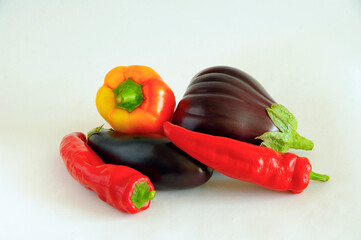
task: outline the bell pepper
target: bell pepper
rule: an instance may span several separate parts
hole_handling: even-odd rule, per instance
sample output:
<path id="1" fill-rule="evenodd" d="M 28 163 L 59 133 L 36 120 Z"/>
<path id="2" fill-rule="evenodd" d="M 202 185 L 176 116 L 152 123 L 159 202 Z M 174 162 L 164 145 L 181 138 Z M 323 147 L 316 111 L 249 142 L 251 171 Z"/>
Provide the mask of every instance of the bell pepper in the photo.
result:
<path id="1" fill-rule="evenodd" d="M 129 134 L 134 133 L 150 134 L 155 133 L 163 134 L 162 124 L 171 119 L 174 111 L 175 103 L 175 97 L 172 91 L 156 72 L 152 68 L 144 66 L 135 65 L 127 67 L 123 66 L 117 67 L 108 72 L 105 78 L 103 86 L 98 91 L 96 97 L 96 105 L 99 113 L 111 126 L 116 131 Z"/>

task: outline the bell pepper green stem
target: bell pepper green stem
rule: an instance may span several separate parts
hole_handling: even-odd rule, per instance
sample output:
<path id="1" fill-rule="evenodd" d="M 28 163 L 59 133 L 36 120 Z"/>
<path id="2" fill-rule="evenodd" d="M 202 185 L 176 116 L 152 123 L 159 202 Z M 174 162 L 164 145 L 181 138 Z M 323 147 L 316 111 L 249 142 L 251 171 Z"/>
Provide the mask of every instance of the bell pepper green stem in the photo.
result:
<path id="1" fill-rule="evenodd" d="M 115 100 L 115 106 L 118 108 L 124 109 L 128 111 L 129 113 L 131 112 L 139 106 L 141 105 L 145 98 L 144 98 L 142 90 L 142 85 L 137 83 L 130 78 L 128 78 L 128 79 L 118 85 L 117 88 L 113 89 Z"/>
<path id="2" fill-rule="evenodd" d="M 314 171 L 311 171 L 309 176 L 310 180 L 321 181 L 323 181 L 324 182 L 329 180 L 329 176 L 313 172 Z"/>
<path id="3" fill-rule="evenodd" d="M 132 203 L 139 209 L 145 205 L 148 201 L 153 199 L 155 196 L 156 191 L 155 190 L 151 191 L 149 191 L 149 186 L 146 181 L 144 181 L 139 183 L 135 186 L 131 199 Z"/>

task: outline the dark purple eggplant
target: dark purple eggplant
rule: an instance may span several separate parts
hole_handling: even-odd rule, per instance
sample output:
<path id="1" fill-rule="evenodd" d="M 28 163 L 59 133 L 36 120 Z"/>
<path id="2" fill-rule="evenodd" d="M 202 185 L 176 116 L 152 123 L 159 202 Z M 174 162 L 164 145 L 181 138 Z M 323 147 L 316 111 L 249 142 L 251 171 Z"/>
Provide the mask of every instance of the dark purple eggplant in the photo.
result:
<path id="1" fill-rule="evenodd" d="M 117 132 L 113 130 L 107 130 L 98 128 L 88 134 L 88 144 L 98 155 L 105 163 L 121 165 L 126 165 L 139 171 L 150 178 L 156 190 L 184 189 L 198 186 L 208 181 L 213 173 L 212 169 L 201 163 L 188 155 L 171 143 L 169 139 L 164 136 L 158 135 L 128 135 Z"/>
<path id="2" fill-rule="evenodd" d="M 190 130 L 219 136 L 223 136 L 250 143 L 264 146 L 272 148 L 280 152 L 285 152 L 290 148 L 310 150 L 313 148 L 313 142 L 301 136 L 296 132 L 297 126 L 297 121 L 293 115 L 283 106 L 277 103 L 256 80 L 246 73 L 231 67 L 219 66 L 205 69 L 197 74 L 190 83 L 184 95 L 183 99 L 179 102 L 172 120 L 174 124 L 181 126 Z"/>

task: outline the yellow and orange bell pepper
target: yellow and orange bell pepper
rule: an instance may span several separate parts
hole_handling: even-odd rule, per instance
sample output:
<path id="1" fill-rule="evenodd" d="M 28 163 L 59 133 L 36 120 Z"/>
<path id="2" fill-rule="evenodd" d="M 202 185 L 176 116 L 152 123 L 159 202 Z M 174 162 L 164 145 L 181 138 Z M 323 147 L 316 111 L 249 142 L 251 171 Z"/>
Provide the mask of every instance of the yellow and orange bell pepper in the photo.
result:
<path id="1" fill-rule="evenodd" d="M 162 125 L 165 122 L 171 120 L 174 111 L 175 103 L 175 97 L 172 91 L 156 72 L 152 68 L 144 66 L 134 65 L 129 67 L 123 66 L 117 67 L 108 72 L 105 78 L 103 86 L 98 90 L 96 98 L 96 105 L 100 114 L 111 126 L 114 130 L 128 134 L 133 133 L 151 134 L 156 133 L 163 134 Z"/>

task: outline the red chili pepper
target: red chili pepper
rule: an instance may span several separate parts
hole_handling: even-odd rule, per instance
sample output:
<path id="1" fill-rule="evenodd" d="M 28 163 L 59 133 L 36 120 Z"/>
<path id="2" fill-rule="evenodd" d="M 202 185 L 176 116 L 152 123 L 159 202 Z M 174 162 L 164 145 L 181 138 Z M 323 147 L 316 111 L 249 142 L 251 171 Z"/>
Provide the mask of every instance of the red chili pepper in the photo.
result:
<path id="1" fill-rule="evenodd" d="M 86 138 L 83 133 L 77 132 L 68 135 L 63 138 L 60 145 L 60 153 L 67 169 L 71 176 L 77 180 L 81 184 L 87 188 L 96 192 L 100 199 L 115 207 L 119 210 L 124 212 L 135 213 L 147 209 L 150 204 L 150 200 L 154 198 L 155 194 L 154 187 L 148 177 L 133 169 L 125 166 L 106 164 L 98 156 L 86 143 Z"/>
<path id="2" fill-rule="evenodd" d="M 326 181 L 330 178 L 325 175 L 318 174 L 311 171 L 311 165 L 308 159 L 291 153 L 281 153 L 269 148 L 254 145 L 247 143 L 224 137 L 214 136 L 188 130 L 167 122 L 164 125 L 164 131 L 167 137 L 179 148 L 204 164 L 230 177 L 244 181 L 254 183 L 275 190 L 283 191 L 288 190 L 294 193 L 301 193 L 308 185 L 309 179 L 321 181 Z"/>

